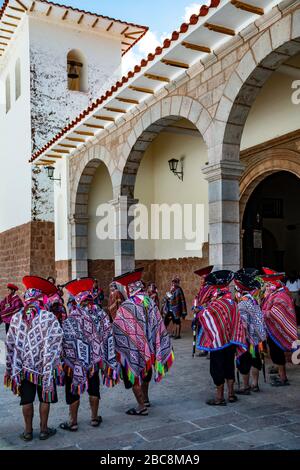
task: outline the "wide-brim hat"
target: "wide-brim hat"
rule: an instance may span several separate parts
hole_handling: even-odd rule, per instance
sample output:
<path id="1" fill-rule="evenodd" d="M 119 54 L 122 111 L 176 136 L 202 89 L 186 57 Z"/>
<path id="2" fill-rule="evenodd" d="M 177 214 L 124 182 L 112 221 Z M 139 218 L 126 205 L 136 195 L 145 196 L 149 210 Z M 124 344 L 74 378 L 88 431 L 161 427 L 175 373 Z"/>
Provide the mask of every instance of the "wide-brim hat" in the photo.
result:
<path id="1" fill-rule="evenodd" d="M 38 291 L 40 291 L 44 294 L 48 296 L 50 296 L 58 292 L 58 289 L 54 284 L 47 280 L 41 277 L 37 276 L 25 276 L 22 281 L 27 291 L 29 289 L 34 289 Z"/>
<path id="2" fill-rule="evenodd" d="M 203 277 L 208 275 L 212 272 L 213 268 L 213 266 L 211 265 L 199 269 L 195 271 L 194 270 L 194 274 L 200 277 Z"/>
<path id="3" fill-rule="evenodd" d="M 16 285 L 12 283 L 8 283 L 7 285 L 7 289 L 13 290 L 16 291 L 20 290 L 19 289 L 17 285 L 16 287 Z"/>
<path id="4" fill-rule="evenodd" d="M 145 268 L 139 268 L 133 271 L 127 272 L 121 275 L 115 277 L 113 280 L 114 281 L 126 287 L 130 286 L 129 285 L 141 280 L 144 269 Z"/>
<path id="5" fill-rule="evenodd" d="M 86 278 L 75 279 L 69 282 L 64 286 L 67 291 L 74 297 L 83 292 L 92 291 L 94 283 L 94 279 L 89 277 L 84 277 Z"/>
<path id="6" fill-rule="evenodd" d="M 260 270 L 256 268 L 250 267 L 246 267 L 248 268 L 242 268 L 236 272 L 236 274 L 241 273 L 241 274 L 245 274 L 250 276 L 255 277 L 260 275 Z"/>
<path id="7" fill-rule="evenodd" d="M 256 279 L 255 279 L 253 275 L 247 274 L 240 271 L 239 271 L 235 273 L 234 278 L 234 282 L 237 287 L 241 290 L 246 291 L 252 291 L 256 289 L 259 289 L 261 286 L 260 282 Z"/>
<path id="8" fill-rule="evenodd" d="M 226 287 L 230 284 L 234 277 L 234 272 L 233 272 L 229 270 L 218 270 L 220 271 L 215 271 L 210 273 L 206 278 L 206 284 L 214 286 L 222 287 Z"/>
<path id="9" fill-rule="evenodd" d="M 266 282 L 275 283 L 279 281 L 283 281 L 283 278 L 284 280 L 286 274 L 283 272 L 278 272 L 270 268 L 264 267 L 262 269 L 264 273 L 264 275 L 260 277 Z"/>

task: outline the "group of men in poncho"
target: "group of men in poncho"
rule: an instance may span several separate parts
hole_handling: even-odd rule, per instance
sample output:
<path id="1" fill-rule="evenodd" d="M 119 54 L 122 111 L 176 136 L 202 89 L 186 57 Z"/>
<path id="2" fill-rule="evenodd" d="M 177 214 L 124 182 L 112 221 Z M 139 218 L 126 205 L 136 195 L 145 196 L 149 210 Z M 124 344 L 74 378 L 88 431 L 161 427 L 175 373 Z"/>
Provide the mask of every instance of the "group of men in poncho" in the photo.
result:
<path id="1" fill-rule="evenodd" d="M 126 388 L 132 388 L 137 401 L 137 406 L 126 411 L 128 415 L 147 415 L 150 405 L 148 389 L 152 376 L 157 383 L 161 380 L 173 363 L 174 356 L 169 336 L 155 302 L 146 294 L 141 278 L 143 269 L 117 277 L 110 291 L 116 303 L 109 316 L 99 305 L 95 298 L 93 278 L 86 278 L 72 281 L 63 286 L 69 294 L 68 313 L 63 306 L 62 291 L 57 288 L 54 283 L 36 276 L 27 276 L 22 280 L 25 287 L 24 301 L 19 304 L 20 309 L 11 316 L 6 339 L 7 357 L 4 384 L 21 398 L 25 428 L 20 437 L 26 441 L 32 440 L 33 404 L 37 392 L 40 403 L 40 439 L 44 440 L 54 435 L 57 430 L 48 427 L 49 405 L 58 402 L 57 385 L 65 386 L 66 403 L 69 407 L 69 420 L 60 424 L 61 429 L 73 432 L 78 430 L 78 412 L 82 393 L 87 389 L 91 411 L 91 426 L 98 427 L 103 419 L 98 415 L 100 396 L 100 373 L 104 384 L 110 388 L 123 379 Z M 127 292 L 122 298 L 116 293 L 121 284 Z"/>
<path id="2" fill-rule="evenodd" d="M 264 268 L 262 273 L 254 269 L 242 269 L 235 273 L 225 270 L 212 272 L 214 267 L 210 266 L 199 270 L 194 273 L 200 276 L 200 289 L 195 299 L 194 308 L 195 319 L 193 327 L 198 330 L 198 350 L 210 352 L 210 373 L 217 390 L 216 397 L 207 401 L 207 405 L 220 406 L 226 405 L 224 386 L 226 382 L 228 390 L 228 402 L 232 403 L 238 400 L 237 394 L 248 395 L 252 392 L 259 392 L 259 372 L 263 366 L 263 354 L 268 344 L 271 360 L 278 368 L 279 375 L 274 377 L 270 384 L 277 387 L 289 385 L 286 370 L 286 353 L 291 352 L 297 339 L 297 324 L 293 300 L 283 283 L 284 273 L 278 273 L 268 268 Z M 236 391 L 234 390 L 235 376 L 235 357 L 237 369 L 243 378 L 243 387 Z M 234 294 L 230 289 L 230 283 L 234 281 Z M 251 368 L 253 382 L 250 386 L 250 374 Z"/>

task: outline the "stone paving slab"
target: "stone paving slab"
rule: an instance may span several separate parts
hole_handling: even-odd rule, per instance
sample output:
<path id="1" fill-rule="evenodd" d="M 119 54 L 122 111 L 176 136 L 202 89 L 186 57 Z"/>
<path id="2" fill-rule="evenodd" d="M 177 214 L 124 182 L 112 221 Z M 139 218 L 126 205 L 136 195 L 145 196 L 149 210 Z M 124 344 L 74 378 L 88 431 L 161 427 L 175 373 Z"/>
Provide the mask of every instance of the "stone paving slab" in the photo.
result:
<path id="1" fill-rule="evenodd" d="M 223 407 L 209 407 L 204 402 L 214 394 L 214 387 L 209 374 L 209 360 L 199 357 L 191 358 L 192 339 L 190 334 L 184 333 L 183 339 L 175 343 L 175 363 L 165 379 L 159 384 L 150 383 L 150 392 L 151 406 L 148 417 L 130 417 L 125 414 L 126 410 L 135 404 L 133 394 L 120 385 L 111 389 L 101 387 L 101 414 L 103 418 L 102 426 L 95 429 L 90 426 L 90 417 L 88 399 L 85 393 L 82 398 L 79 415 L 79 429 L 77 433 L 65 432 L 58 429 L 60 423 L 68 418 L 68 409 L 65 403 L 64 389 L 58 388 L 59 402 L 51 407 L 49 425 L 57 428 L 57 435 L 44 442 L 38 440 L 39 428 L 38 403 L 35 404 L 34 431 L 34 440 L 28 444 L 20 440 L 19 435 L 23 429 L 22 411 L 17 397 L 0 385 L 0 443 L 0 449 L 34 449 L 49 450 L 54 449 L 79 450 L 84 449 L 107 450 L 119 449 L 162 450 L 184 450 L 293 449 L 300 449 L 300 368 L 289 365 L 288 370 L 291 386 L 279 389 L 275 389 L 261 379 L 261 393 L 239 398 L 239 402 Z M 4 366 L 0 364 L 0 383 L 4 373 Z M 0 339 L 4 340 L 4 329 L 0 325 Z"/>

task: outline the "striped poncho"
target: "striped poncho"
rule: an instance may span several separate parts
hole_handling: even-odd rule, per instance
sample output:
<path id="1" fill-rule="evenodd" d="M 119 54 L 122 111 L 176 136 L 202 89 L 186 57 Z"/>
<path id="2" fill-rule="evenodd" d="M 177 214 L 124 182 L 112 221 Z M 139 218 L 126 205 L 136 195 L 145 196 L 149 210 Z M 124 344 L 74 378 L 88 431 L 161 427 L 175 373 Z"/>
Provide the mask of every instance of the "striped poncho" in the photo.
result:
<path id="1" fill-rule="evenodd" d="M 141 383 L 153 366 L 155 377 L 155 381 L 159 382 L 164 376 L 173 363 L 174 356 L 169 335 L 164 325 L 161 314 L 153 301 L 147 296 L 142 294 L 134 296 L 124 302 L 119 309 L 113 323 L 113 329 L 115 340 L 115 345 L 119 361 L 125 370 L 129 381 L 133 384 Z"/>
<path id="2" fill-rule="evenodd" d="M 244 328 L 236 304 L 232 298 L 230 292 L 210 302 L 207 307 L 199 312 L 198 318 L 202 326 L 201 333 L 199 340 L 198 349 L 209 351 L 214 351 L 222 349 L 232 345 L 236 345 L 238 354 L 239 355 L 248 350 Z"/>
<path id="3" fill-rule="evenodd" d="M 297 332 L 297 326 L 295 310 L 293 301 L 285 287 L 281 287 L 268 294 L 262 306 L 263 315 L 268 334 L 270 337 L 282 350 L 287 352 L 292 350 L 293 343 L 298 339 Z"/>

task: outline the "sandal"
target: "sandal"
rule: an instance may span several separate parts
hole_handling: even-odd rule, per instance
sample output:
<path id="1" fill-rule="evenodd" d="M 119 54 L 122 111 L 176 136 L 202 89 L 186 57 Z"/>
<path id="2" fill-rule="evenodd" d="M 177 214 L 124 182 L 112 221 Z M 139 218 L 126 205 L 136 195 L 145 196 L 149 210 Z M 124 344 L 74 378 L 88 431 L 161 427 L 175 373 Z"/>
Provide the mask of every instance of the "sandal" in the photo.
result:
<path id="1" fill-rule="evenodd" d="M 212 406 L 226 406 L 227 404 L 225 400 L 226 399 L 218 400 L 214 399 L 210 399 L 206 401 L 206 404 Z"/>
<path id="2" fill-rule="evenodd" d="M 234 396 L 230 396 L 228 399 L 229 404 L 230 403 L 234 403 L 238 401 L 238 397 L 236 395 L 232 395 Z"/>
<path id="3" fill-rule="evenodd" d="M 261 391 L 260 390 L 260 389 L 258 385 L 254 386 L 252 386 L 251 389 L 251 391 L 256 393 Z"/>
<path id="4" fill-rule="evenodd" d="M 151 404 L 149 400 L 148 400 L 144 402 L 144 406 L 147 408 L 150 408 L 151 406 Z"/>
<path id="5" fill-rule="evenodd" d="M 96 417 L 98 418 L 92 419 L 91 418 L 91 423 L 90 423 L 92 427 L 99 427 L 102 422 L 103 421 L 101 416 Z"/>
<path id="6" fill-rule="evenodd" d="M 134 408 L 127 410 L 126 413 L 127 415 L 134 416 L 148 416 L 148 412 L 147 408 L 145 408 L 141 410 L 137 410 Z"/>
<path id="7" fill-rule="evenodd" d="M 278 374 L 278 369 L 279 371 L 278 367 L 272 366 L 269 368 L 269 374 L 271 375 Z"/>
<path id="8" fill-rule="evenodd" d="M 26 442 L 29 442 L 33 440 L 33 432 L 26 432 L 24 431 L 20 436 L 21 439 Z"/>
<path id="9" fill-rule="evenodd" d="M 249 387 L 242 389 L 236 391 L 235 393 L 238 395 L 250 395 L 251 393 L 251 388 L 249 385 Z"/>
<path id="10" fill-rule="evenodd" d="M 46 432 L 40 432 L 40 434 L 39 439 L 42 440 L 46 440 L 51 437 L 55 435 L 56 433 L 56 429 L 52 428 L 48 428 Z"/>
<path id="11" fill-rule="evenodd" d="M 283 380 L 285 381 L 281 381 L 280 379 L 276 379 L 271 382 L 271 386 L 275 387 L 288 386 L 291 384 L 289 382 L 288 379 Z"/>
<path id="12" fill-rule="evenodd" d="M 59 425 L 60 429 L 65 430 L 72 432 L 77 432 L 78 430 L 78 425 L 76 424 L 71 424 L 67 422 L 64 422 Z"/>

